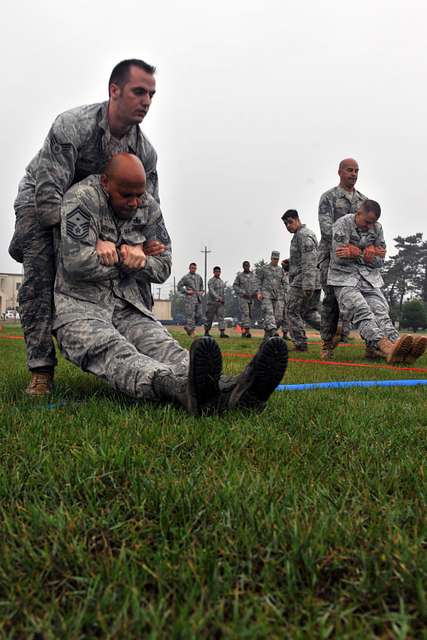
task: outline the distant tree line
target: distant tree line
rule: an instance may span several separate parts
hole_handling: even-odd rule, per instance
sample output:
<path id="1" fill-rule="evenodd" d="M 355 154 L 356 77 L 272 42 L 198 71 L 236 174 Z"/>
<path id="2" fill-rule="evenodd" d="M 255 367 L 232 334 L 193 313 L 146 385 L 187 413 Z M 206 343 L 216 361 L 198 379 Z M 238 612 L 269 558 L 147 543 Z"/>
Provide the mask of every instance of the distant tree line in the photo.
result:
<path id="1" fill-rule="evenodd" d="M 427 241 L 423 239 L 423 233 L 415 233 L 417 234 L 405 237 L 398 236 L 394 239 L 396 254 L 385 261 L 383 276 L 385 284 L 383 291 L 390 305 L 393 318 L 399 321 L 401 327 L 415 330 L 427 328 Z"/>

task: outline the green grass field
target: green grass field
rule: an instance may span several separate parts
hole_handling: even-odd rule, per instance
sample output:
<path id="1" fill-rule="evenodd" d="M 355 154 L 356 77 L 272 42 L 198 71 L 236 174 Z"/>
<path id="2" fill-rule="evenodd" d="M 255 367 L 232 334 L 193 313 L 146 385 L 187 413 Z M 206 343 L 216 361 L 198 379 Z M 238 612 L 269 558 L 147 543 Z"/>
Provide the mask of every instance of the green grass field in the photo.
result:
<path id="1" fill-rule="evenodd" d="M 22 392 L 27 380 L 22 340 L 6 339 L 19 329 L 7 325 L 0 333 L 1 372 L 0 493 L 0 637 L 17 639 L 86 638 L 299 638 L 427 638 L 427 522 L 426 517 L 427 387 L 276 392 L 263 415 L 232 412 L 221 418 L 193 418 L 176 408 L 133 403 L 61 359 L 52 401 L 28 401 Z M 384 366 L 362 368 L 291 362 L 284 383 L 338 380 L 427 378 L 427 356 L 415 365 L 425 371 L 402 371 Z M 236 338 L 219 343 L 224 352 L 254 352 L 260 341 Z M 361 343 L 336 350 L 337 361 L 363 363 Z M 224 357 L 226 373 L 239 372 L 247 362 L 244 358 Z M 318 343 L 306 354 L 289 354 L 303 360 L 319 357 Z M 178 331 L 179 340 L 187 346 L 190 340 Z"/>

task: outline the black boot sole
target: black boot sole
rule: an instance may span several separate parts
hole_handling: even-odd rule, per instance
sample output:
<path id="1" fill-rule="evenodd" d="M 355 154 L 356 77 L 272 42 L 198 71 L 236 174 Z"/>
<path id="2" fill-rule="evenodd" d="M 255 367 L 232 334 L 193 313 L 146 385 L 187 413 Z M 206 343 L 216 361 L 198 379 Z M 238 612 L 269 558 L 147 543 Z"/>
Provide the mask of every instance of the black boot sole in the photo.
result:
<path id="1" fill-rule="evenodd" d="M 286 370 L 288 361 L 288 349 L 285 341 L 279 337 L 274 337 L 266 340 L 261 346 L 258 352 L 246 369 L 246 374 L 242 380 L 236 387 L 231 394 L 229 405 L 231 407 L 263 409 L 268 399 L 280 382 Z"/>
<path id="2" fill-rule="evenodd" d="M 214 339 L 209 337 L 204 337 L 194 341 L 190 350 L 190 367 L 189 378 L 191 387 L 192 403 L 193 404 L 191 413 L 198 415 L 209 412 L 217 404 L 219 396 L 219 381 L 222 371 L 222 356 L 220 348 Z"/>

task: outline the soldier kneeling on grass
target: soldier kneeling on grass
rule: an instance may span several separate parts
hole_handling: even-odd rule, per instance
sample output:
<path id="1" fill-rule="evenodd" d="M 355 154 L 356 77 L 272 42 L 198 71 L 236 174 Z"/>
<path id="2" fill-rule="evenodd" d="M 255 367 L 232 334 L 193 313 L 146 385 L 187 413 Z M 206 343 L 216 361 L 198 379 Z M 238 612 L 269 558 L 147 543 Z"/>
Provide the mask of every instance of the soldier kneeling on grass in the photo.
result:
<path id="1" fill-rule="evenodd" d="M 378 220 L 381 214 L 380 205 L 375 201 L 367 199 L 363 202 L 356 213 L 345 215 L 333 224 L 331 260 L 328 273 L 327 284 L 333 286 L 340 312 L 345 317 L 353 324 L 367 344 L 368 348 L 377 350 L 390 363 L 402 363 L 411 364 L 424 353 L 427 347 L 427 337 L 423 336 L 399 335 L 390 318 L 388 304 L 381 289 L 384 283 L 380 271 L 383 264 L 386 251 L 382 227 Z"/>
<path id="2" fill-rule="evenodd" d="M 240 375 L 226 378 L 222 373 L 221 351 L 215 341 L 208 337 L 194 341 L 189 351 L 181 347 L 146 307 L 139 293 L 136 279 L 143 272 L 149 280 L 161 283 L 169 276 L 171 267 L 171 245 L 159 205 L 145 190 L 145 172 L 141 161 L 134 155 L 120 152 L 110 160 L 101 176 L 91 176 L 71 187 L 64 197 L 61 211 L 60 252 L 55 288 L 55 334 L 63 356 L 84 370 L 95 374 L 116 389 L 132 397 L 143 400 L 171 401 L 181 405 L 191 414 L 215 413 L 230 408 L 251 408 L 262 410 L 284 374 L 287 366 L 287 346 L 281 338 L 273 338 L 265 343 Z M 146 242 L 158 243 L 154 255 L 146 255 L 144 248 Z M 99 239 L 104 243 L 101 256 L 96 249 Z"/>

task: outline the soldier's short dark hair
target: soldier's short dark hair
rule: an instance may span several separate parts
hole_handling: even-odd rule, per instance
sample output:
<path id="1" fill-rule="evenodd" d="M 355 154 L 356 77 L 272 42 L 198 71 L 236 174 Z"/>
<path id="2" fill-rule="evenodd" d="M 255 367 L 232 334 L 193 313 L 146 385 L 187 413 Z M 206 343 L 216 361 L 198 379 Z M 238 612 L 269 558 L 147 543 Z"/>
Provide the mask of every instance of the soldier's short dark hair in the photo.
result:
<path id="1" fill-rule="evenodd" d="M 122 87 L 128 82 L 130 67 L 135 66 L 148 73 L 151 75 L 154 75 L 156 68 L 142 60 L 136 59 L 130 59 L 119 62 L 113 69 L 109 81 L 108 86 L 109 90 L 112 83 Z"/>
<path id="2" fill-rule="evenodd" d="M 217 271 L 215 270 L 220 270 L 221 272 L 221 267 L 217 266 L 216 266 L 213 268 L 213 272 Z"/>
<path id="3" fill-rule="evenodd" d="M 281 218 L 283 222 L 285 222 L 289 219 L 298 219 L 299 217 L 297 210 L 291 209 L 289 209 L 283 214 Z"/>
<path id="4" fill-rule="evenodd" d="M 246 260 L 244 262 L 243 260 L 242 266 L 244 267 L 246 264 L 250 266 L 250 262 Z"/>
<path id="5" fill-rule="evenodd" d="M 366 199 L 362 204 L 361 207 L 366 213 L 371 212 L 375 214 L 377 221 L 380 217 L 381 213 L 381 208 L 378 202 L 375 201 L 370 199 Z"/>
<path id="6" fill-rule="evenodd" d="M 196 266 L 197 268 L 197 264 L 195 262 L 191 262 L 189 266 L 191 267 L 192 266 Z"/>

